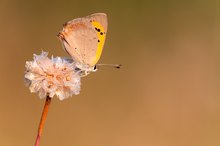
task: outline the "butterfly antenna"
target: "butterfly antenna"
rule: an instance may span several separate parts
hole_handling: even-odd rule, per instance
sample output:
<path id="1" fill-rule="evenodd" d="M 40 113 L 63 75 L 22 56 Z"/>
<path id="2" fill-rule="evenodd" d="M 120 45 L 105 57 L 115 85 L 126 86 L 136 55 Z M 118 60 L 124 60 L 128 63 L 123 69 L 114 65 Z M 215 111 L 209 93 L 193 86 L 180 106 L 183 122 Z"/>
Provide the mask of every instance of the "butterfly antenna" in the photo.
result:
<path id="1" fill-rule="evenodd" d="M 98 64 L 95 66 L 99 67 L 100 66 L 113 67 L 119 69 L 120 69 L 122 65 L 120 64 Z"/>

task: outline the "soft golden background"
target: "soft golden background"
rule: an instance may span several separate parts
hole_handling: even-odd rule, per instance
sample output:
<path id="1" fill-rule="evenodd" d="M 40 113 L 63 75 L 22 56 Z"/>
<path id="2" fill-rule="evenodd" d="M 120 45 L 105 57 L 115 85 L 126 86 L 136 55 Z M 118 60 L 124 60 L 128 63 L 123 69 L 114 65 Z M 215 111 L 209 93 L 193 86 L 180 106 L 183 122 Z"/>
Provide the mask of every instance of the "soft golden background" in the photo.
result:
<path id="1" fill-rule="evenodd" d="M 1 91 L 0 112 L 0 146 L 33 146 L 43 106 L 45 100 L 40 100 L 36 94 L 31 94 L 24 85 L 23 80 L 25 61 L 32 60 L 33 53 L 39 54 L 42 49 L 55 56 L 66 56 L 56 35 L 62 28 L 63 23 L 74 18 L 88 15 L 97 12 L 104 12 L 108 14 L 109 22 L 109 29 L 105 46 L 100 63 L 122 63 L 124 67 L 120 70 L 104 67 L 97 72 L 82 79 L 82 89 L 80 95 L 61 101 L 54 97 L 51 105 L 41 141 L 40 146 L 220 146 L 220 140 L 220 7 L 220 1 L 208 0 L 192 0 L 188 1 L 180 0 L 175 1 L 167 0 L 120 0 L 111 1 L 95 0 L 91 1 L 87 0 L 50 0 L 46 1 L 40 0 L 0 0 L 0 6 L 0 56 L 0 76 L 1 82 L 0 87 Z"/>

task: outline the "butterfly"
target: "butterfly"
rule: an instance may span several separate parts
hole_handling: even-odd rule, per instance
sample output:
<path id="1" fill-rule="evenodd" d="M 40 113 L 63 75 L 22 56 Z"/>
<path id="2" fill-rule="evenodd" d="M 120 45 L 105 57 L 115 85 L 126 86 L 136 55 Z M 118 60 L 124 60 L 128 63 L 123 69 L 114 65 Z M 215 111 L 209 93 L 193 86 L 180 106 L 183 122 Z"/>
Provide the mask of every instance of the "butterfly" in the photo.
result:
<path id="1" fill-rule="evenodd" d="M 96 65 L 101 56 L 105 41 L 107 32 L 107 24 L 108 26 L 107 15 L 104 13 L 96 13 L 82 18 L 77 18 L 67 22 L 63 25 L 63 30 L 59 32 L 58 37 L 61 41 L 65 50 L 72 58 L 75 62 L 77 69 L 81 71 L 81 76 L 85 76 L 89 74 L 91 72 L 93 72 L 97 70 L 97 66 Z"/>

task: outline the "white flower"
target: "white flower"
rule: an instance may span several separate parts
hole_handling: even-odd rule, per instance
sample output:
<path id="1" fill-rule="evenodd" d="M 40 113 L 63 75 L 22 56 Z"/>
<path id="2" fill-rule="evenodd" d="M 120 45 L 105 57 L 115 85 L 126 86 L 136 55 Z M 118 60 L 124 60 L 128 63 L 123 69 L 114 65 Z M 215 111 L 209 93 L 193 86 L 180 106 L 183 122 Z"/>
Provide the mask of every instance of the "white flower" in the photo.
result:
<path id="1" fill-rule="evenodd" d="M 51 98 L 55 95 L 61 100 L 65 99 L 73 95 L 75 95 L 79 94 L 80 88 L 80 78 L 79 73 L 75 71 L 75 64 L 70 62 L 66 59 L 59 57 L 49 59 L 47 56 L 48 54 L 47 52 L 43 52 L 39 55 L 34 54 L 34 60 L 32 61 L 27 61 L 25 66 L 26 68 L 25 76 L 25 81 L 31 92 L 38 93 L 40 98 L 44 98 L 47 96 L 51 97 Z"/>

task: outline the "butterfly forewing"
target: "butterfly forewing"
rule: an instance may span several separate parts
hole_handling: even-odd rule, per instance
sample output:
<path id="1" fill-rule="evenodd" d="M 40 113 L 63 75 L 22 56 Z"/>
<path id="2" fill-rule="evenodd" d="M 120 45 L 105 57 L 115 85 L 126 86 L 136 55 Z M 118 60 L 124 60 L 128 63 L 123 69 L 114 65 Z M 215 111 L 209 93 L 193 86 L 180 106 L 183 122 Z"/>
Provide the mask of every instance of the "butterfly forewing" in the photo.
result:
<path id="1" fill-rule="evenodd" d="M 107 17 L 105 14 L 101 13 L 97 13 L 86 17 L 80 18 L 75 19 L 66 23 L 63 28 L 63 29 L 59 34 L 58 36 L 62 42 L 64 47 L 74 60 L 80 63 L 89 65 L 90 66 L 94 66 L 100 58 L 104 44 L 107 30 Z"/>

